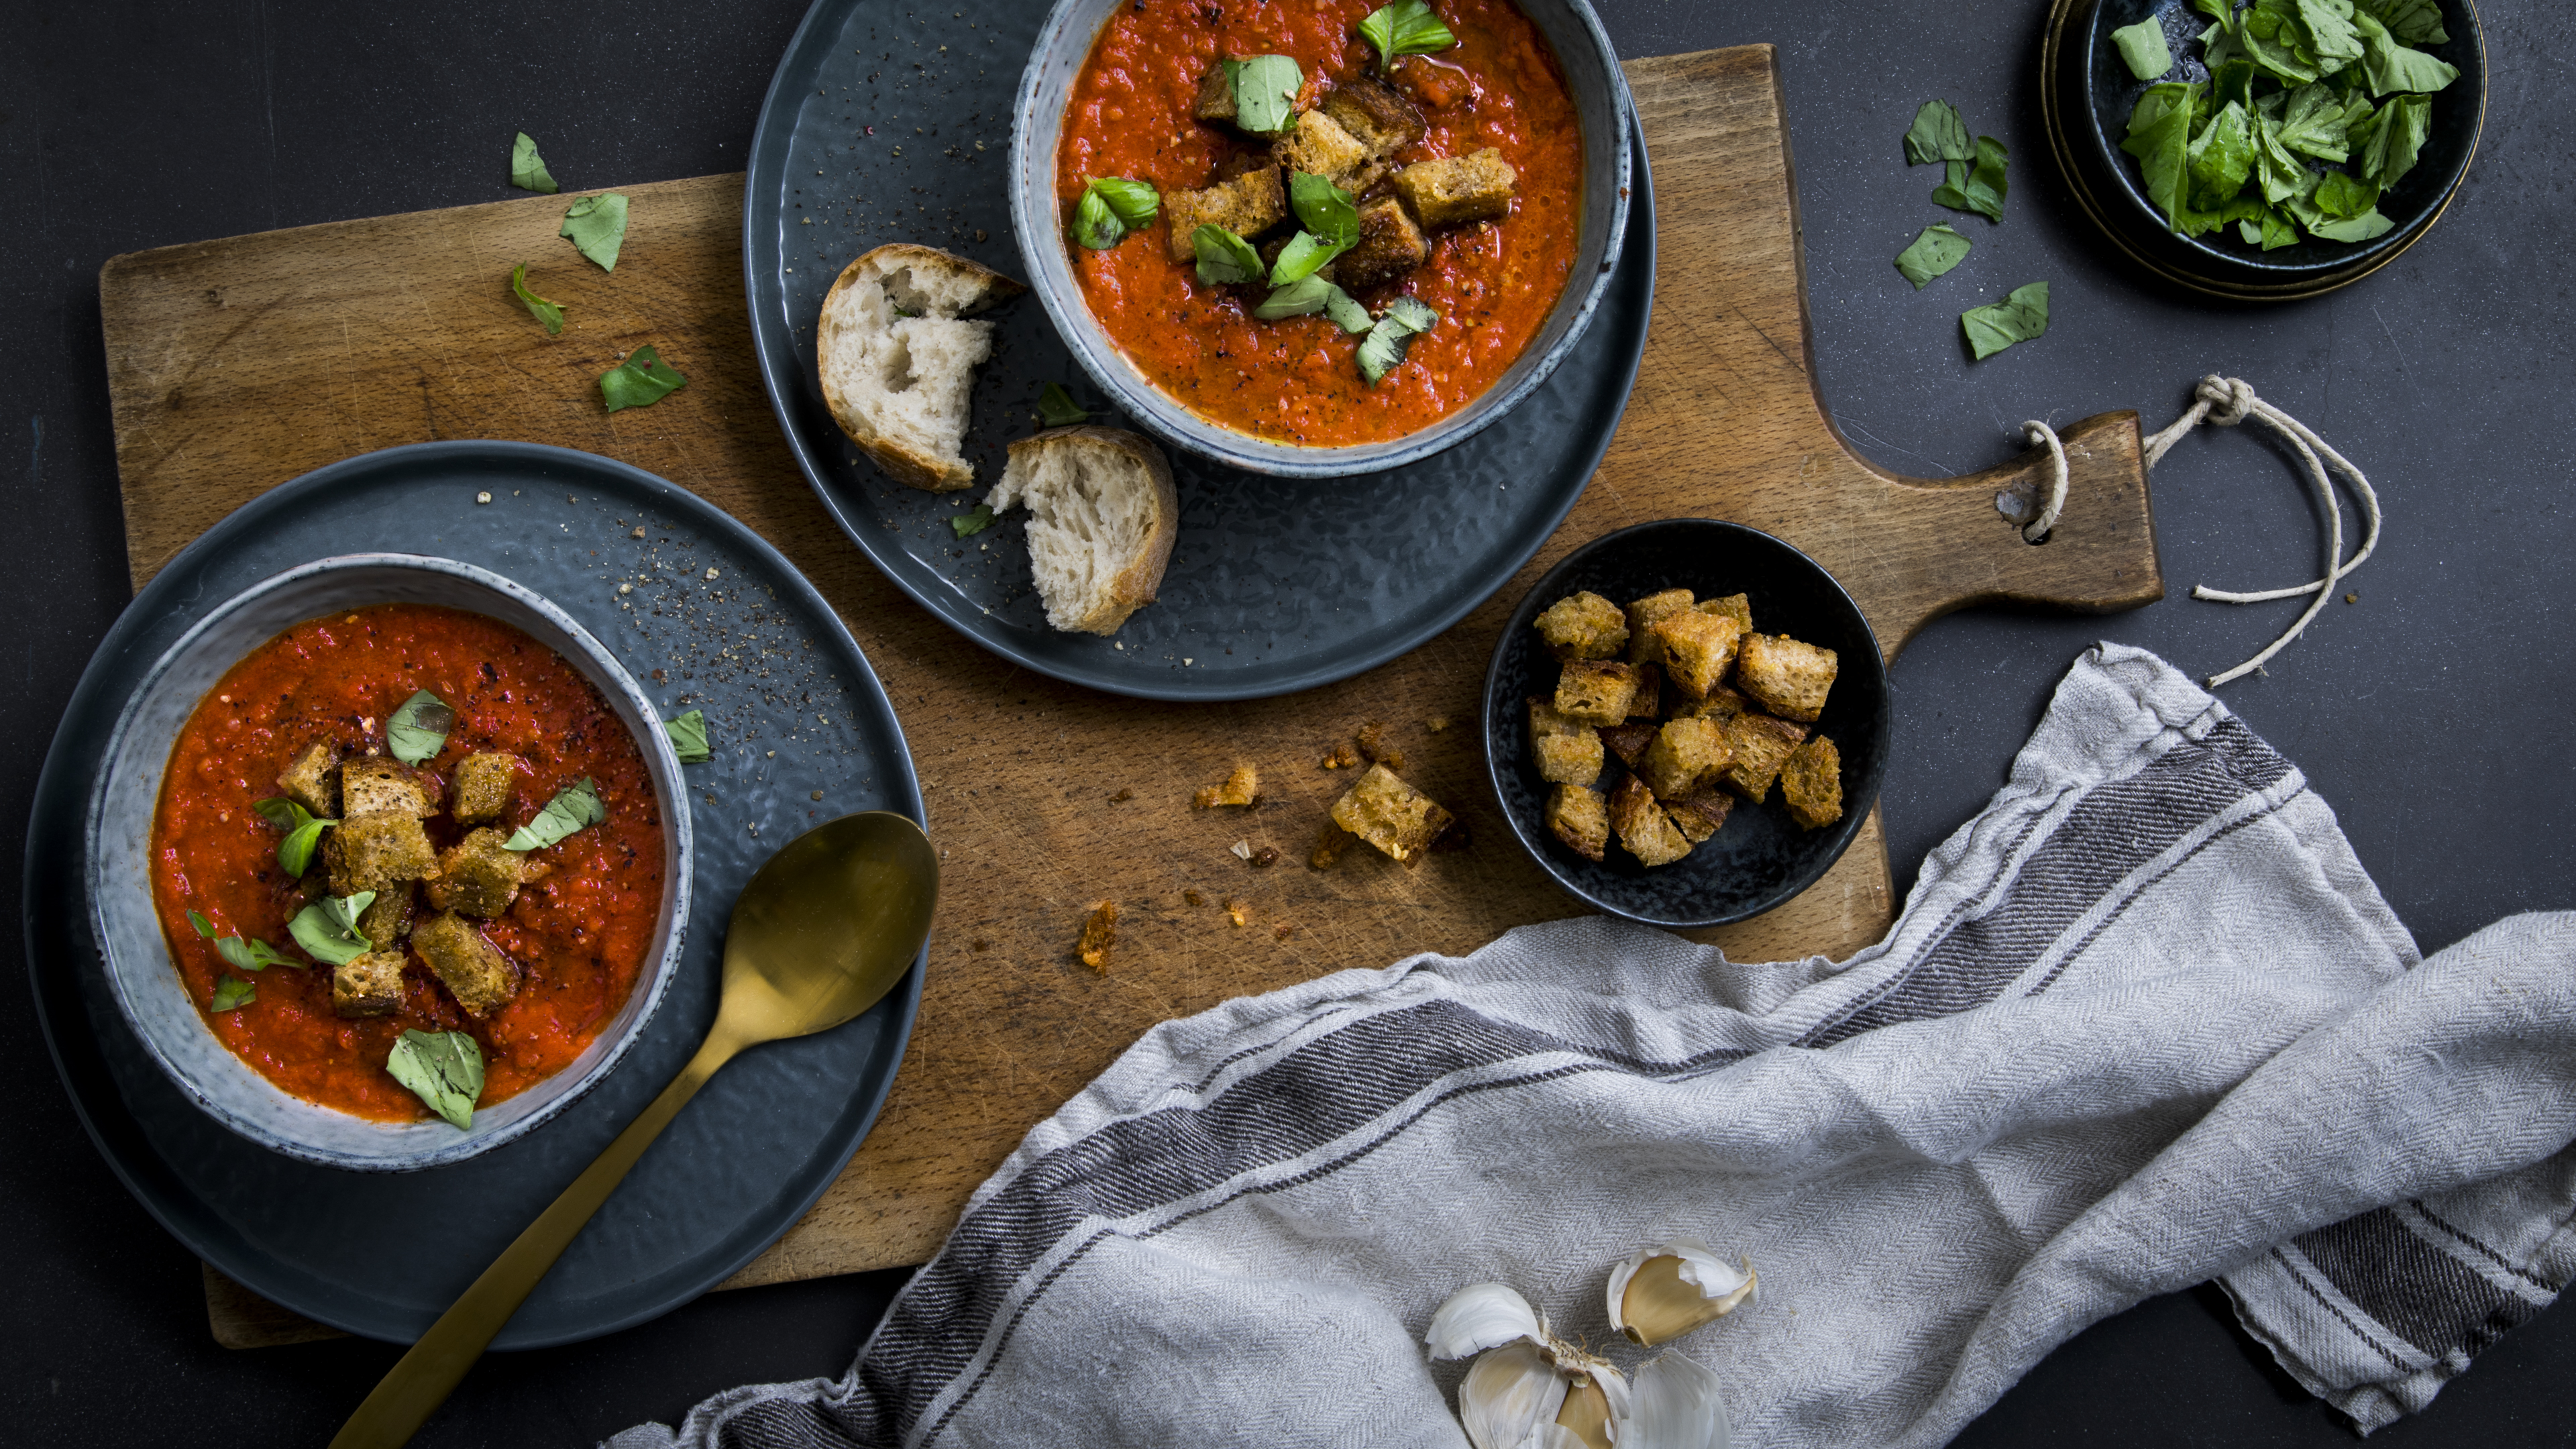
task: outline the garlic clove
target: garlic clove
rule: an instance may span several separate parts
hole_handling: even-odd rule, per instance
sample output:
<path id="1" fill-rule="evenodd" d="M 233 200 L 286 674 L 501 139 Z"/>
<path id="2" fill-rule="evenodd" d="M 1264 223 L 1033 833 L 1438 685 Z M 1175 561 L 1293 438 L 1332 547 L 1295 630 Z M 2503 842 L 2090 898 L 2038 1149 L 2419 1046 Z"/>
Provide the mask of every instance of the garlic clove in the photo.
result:
<path id="1" fill-rule="evenodd" d="M 1606 1288 L 1606 1304 L 1611 1325 L 1639 1346 L 1653 1346 L 1726 1315 L 1753 1296 L 1758 1282 L 1747 1258 L 1739 1269 L 1724 1262 L 1706 1245 L 1690 1240 L 1677 1241 L 1635 1254 L 1613 1269 Z"/>
<path id="2" fill-rule="evenodd" d="M 1575 1351 L 1560 1350 L 1559 1361 L 1562 1368 L 1569 1357 L 1579 1358 L 1582 1377 L 1572 1383 L 1553 1423 L 1570 1434 L 1585 1449 L 1610 1449 L 1618 1439 L 1616 1424 L 1630 1413 L 1629 1384 L 1611 1365 Z"/>
<path id="3" fill-rule="evenodd" d="M 1666 1354 L 1640 1367 L 1631 1388 L 1629 1410 L 1617 1423 L 1617 1449 L 1729 1449 L 1732 1428 L 1720 1392 L 1719 1377 L 1703 1365 L 1677 1354 Z"/>
<path id="4" fill-rule="evenodd" d="M 1459 1290 L 1436 1311 L 1424 1342 L 1433 1359 L 1456 1359 L 1523 1339 L 1544 1343 L 1547 1337 L 1544 1324 L 1525 1299 L 1509 1287 L 1496 1283 L 1479 1283 Z M 1516 1439 L 1506 1449 L 1519 1449 Z"/>
<path id="5" fill-rule="evenodd" d="M 1584 1442 L 1571 1431 L 1557 1424 L 1542 1424 L 1535 1432 L 1535 1437 L 1524 1445 L 1524 1449 L 1586 1449 Z"/>
<path id="6" fill-rule="evenodd" d="M 1568 1382 L 1557 1370 L 1548 1352 L 1533 1340 L 1514 1341 L 1477 1356 L 1458 1389 L 1458 1417 L 1475 1449 L 1520 1449 L 1543 1426 L 1552 1428 L 1567 1396 Z"/>

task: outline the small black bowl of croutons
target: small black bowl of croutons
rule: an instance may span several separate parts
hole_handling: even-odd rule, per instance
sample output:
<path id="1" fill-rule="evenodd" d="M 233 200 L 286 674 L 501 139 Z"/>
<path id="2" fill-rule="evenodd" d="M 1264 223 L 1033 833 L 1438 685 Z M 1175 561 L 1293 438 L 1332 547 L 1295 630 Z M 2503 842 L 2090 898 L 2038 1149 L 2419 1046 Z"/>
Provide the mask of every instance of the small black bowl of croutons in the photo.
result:
<path id="1" fill-rule="evenodd" d="M 1569 892 L 1609 913 L 1661 927 L 1696 928 L 1741 921 L 1783 904 L 1822 877 L 1854 839 L 1879 791 L 1890 732 L 1886 672 L 1877 641 L 1859 607 L 1819 564 L 1769 533 L 1714 519 L 1671 519 L 1629 527 L 1577 548 L 1534 587 L 1509 620 L 1488 671 L 1482 714 L 1488 767 L 1506 818 L 1535 859 Z"/>

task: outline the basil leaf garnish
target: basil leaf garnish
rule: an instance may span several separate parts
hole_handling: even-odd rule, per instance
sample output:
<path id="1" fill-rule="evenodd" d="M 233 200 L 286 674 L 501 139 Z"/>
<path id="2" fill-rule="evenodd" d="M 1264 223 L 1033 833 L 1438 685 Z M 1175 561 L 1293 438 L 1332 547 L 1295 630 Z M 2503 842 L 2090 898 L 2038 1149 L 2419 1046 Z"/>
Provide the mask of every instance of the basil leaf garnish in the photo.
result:
<path id="1" fill-rule="evenodd" d="M 271 965 L 284 965 L 302 969 L 306 963 L 285 955 L 265 941 L 242 936 L 218 937 L 212 923 L 201 913 L 191 910 L 187 914 L 192 925 L 202 937 L 213 941 L 220 957 L 234 967 L 255 972 Z"/>
<path id="2" fill-rule="evenodd" d="M 1918 290 L 1955 267 L 1969 254 L 1973 243 L 1946 224 L 1935 224 L 1924 229 L 1918 236 L 1895 260 L 1894 265 Z"/>
<path id="3" fill-rule="evenodd" d="M 504 843 L 504 849 L 522 852 L 549 846 L 588 826 L 606 820 L 607 812 L 591 778 L 586 777 L 579 782 L 562 790 L 526 825 L 519 828 Z"/>
<path id="4" fill-rule="evenodd" d="M 1337 287 L 1324 279 L 1310 275 L 1296 282 L 1278 289 L 1254 309 L 1254 315 L 1261 320 L 1271 320 L 1323 311 Z"/>
<path id="5" fill-rule="evenodd" d="M 1126 229 L 1111 210 L 1105 198 L 1096 190 L 1087 187 L 1077 205 L 1072 231 L 1077 244 L 1090 250 L 1104 250 L 1114 246 L 1124 237 Z"/>
<path id="6" fill-rule="evenodd" d="M 427 689 L 416 692 L 392 713 L 387 724 L 388 750 L 396 759 L 406 764 L 418 765 L 435 756 L 442 747 L 457 718 L 455 710 Z"/>
<path id="7" fill-rule="evenodd" d="M 374 950 L 371 941 L 356 930 L 359 916 L 374 900 L 375 892 L 361 892 L 348 897 L 326 897 L 302 909 L 289 923 L 289 930 L 298 945 L 319 961 L 336 966 Z"/>
<path id="8" fill-rule="evenodd" d="M 1282 250 L 1270 273 L 1270 281 L 1275 286 L 1284 286 L 1310 279 L 1324 265 L 1347 249 L 1347 245 L 1327 242 L 1310 232 L 1300 231 Z"/>
<path id="9" fill-rule="evenodd" d="M 1265 270 L 1255 249 L 1239 235 L 1227 229 L 1211 224 L 1201 224 L 1192 233 L 1197 279 L 1204 285 L 1236 284 L 1261 280 Z"/>
<path id="10" fill-rule="evenodd" d="M 959 540 L 979 533 L 991 525 L 995 514 L 988 503 L 966 513 L 953 516 L 948 520 L 955 535 Z"/>
<path id="11" fill-rule="evenodd" d="M 524 263 L 517 266 L 511 275 L 511 287 L 514 294 L 543 325 L 549 335 L 560 335 L 563 323 L 563 307 L 534 294 L 525 284 L 526 267 Z"/>
<path id="12" fill-rule="evenodd" d="M 214 1012 L 228 1012 L 256 1000 L 256 989 L 252 983 L 242 978 L 226 974 L 216 986 L 209 1008 Z"/>
<path id="13" fill-rule="evenodd" d="M 1131 231 L 1148 226 L 1159 213 L 1159 193 L 1148 183 L 1120 176 L 1089 179 L 1076 212 L 1073 230 L 1076 243 L 1090 250 L 1104 250 L 1113 247 Z"/>
<path id="14" fill-rule="evenodd" d="M 1278 134 L 1293 125 L 1295 101 L 1303 86 L 1302 74 L 1293 57 L 1273 54 L 1222 63 L 1232 88 L 1236 109 L 1235 124 L 1244 131 L 1257 134 Z"/>
<path id="15" fill-rule="evenodd" d="M 418 1096 L 433 1112 L 459 1128 L 471 1127 L 472 1113 L 484 1084 L 484 1067 L 479 1045 L 465 1032 L 428 1033 L 407 1029 L 390 1052 L 386 1068 L 396 1081 Z"/>
<path id="16" fill-rule="evenodd" d="M 1301 172 L 1291 172 L 1289 189 L 1292 207 L 1306 229 L 1322 241 L 1344 247 L 1357 243 L 1359 226 L 1353 195 L 1337 186 L 1327 177 Z"/>
<path id="17" fill-rule="evenodd" d="M 314 817 L 301 804 L 283 797 L 271 797 L 252 802 L 252 809 L 266 820 L 288 833 L 278 846 L 277 859 L 290 878 L 300 879 L 308 869 L 323 832 L 340 822 Z"/>
<path id="18" fill-rule="evenodd" d="M 673 745 L 677 757 L 682 764 L 704 763 L 712 759 L 703 712 L 699 709 L 692 709 L 664 723 L 665 730 Z"/>
<path id="19" fill-rule="evenodd" d="M 2043 336 L 2048 326 L 2049 283 L 2038 282 L 2013 290 L 2004 302 L 1977 307 L 1962 314 L 1962 326 L 1976 358 L 1981 360 L 2017 343 Z"/>
<path id="20" fill-rule="evenodd" d="M 1079 424 L 1088 421 L 1089 413 L 1074 402 L 1069 393 L 1060 383 L 1048 382 L 1042 388 L 1037 407 L 1044 427 L 1055 427 Z"/>
<path id="21" fill-rule="evenodd" d="M 1404 296 L 1395 299 L 1362 342 L 1358 351 L 1358 364 L 1367 381 L 1373 384 L 1402 362 L 1412 338 L 1431 329 L 1439 315 L 1415 297 Z"/>
<path id="22" fill-rule="evenodd" d="M 1381 73 L 1386 72 L 1397 57 L 1431 53 L 1456 44 L 1456 37 L 1431 10 L 1425 0 L 1398 0 L 1369 14 L 1358 26 L 1360 33 L 1379 51 Z"/>
<path id="23" fill-rule="evenodd" d="M 1905 138 L 1905 148 L 1909 165 L 1936 164 L 1952 161 L 1967 161 L 1973 158 L 1974 152 L 1970 134 L 1957 108 L 1946 100 L 1932 100 L 1923 104 Z"/>
<path id="24" fill-rule="evenodd" d="M 538 152 L 536 143 L 523 131 L 515 136 L 511 154 L 511 186 L 552 195 L 559 189 Z"/>
<path id="25" fill-rule="evenodd" d="M 686 378 L 660 360 L 655 346 L 638 347 L 618 367 L 600 377 L 600 385 L 607 412 L 613 413 L 624 408 L 648 406 L 686 385 Z"/>
<path id="26" fill-rule="evenodd" d="M 1327 316 L 1347 332 L 1356 334 L 1368 332 L 1373 325 L 1373 320 L 1363 306 L 1338 286 L 1334 286 L 1326 301 L 1324 310 Z"/>
<path id="27" fill-rule="evenodd" d="M 579 252 L 606 270 L 614 270 L 627 228 L 629 201 L 623 194 L 608 193 L 577 200 L 567 209 L 559 235 L 572 240 Z"/>

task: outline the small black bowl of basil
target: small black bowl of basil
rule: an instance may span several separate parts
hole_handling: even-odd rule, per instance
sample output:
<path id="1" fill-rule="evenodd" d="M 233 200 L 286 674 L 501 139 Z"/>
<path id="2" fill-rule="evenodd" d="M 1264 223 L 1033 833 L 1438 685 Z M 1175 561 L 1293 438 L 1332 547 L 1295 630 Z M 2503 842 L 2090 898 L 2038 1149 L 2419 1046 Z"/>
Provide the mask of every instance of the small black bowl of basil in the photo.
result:
<path id="1" fill-rule="evenodd" d="M 2485 55 L 2475 0 L 2057 0 L 2043 50 L 2042 103 L 2050 141 L 2078 204 L 2122 252 L 2152 273 L 2192 291 L 2241 300 L 2283 300 L 2318 295 L 2358 280 L 2394 259 L 2438 221 L 2467 173 L 2482 129 L 2486 97 Z"/>

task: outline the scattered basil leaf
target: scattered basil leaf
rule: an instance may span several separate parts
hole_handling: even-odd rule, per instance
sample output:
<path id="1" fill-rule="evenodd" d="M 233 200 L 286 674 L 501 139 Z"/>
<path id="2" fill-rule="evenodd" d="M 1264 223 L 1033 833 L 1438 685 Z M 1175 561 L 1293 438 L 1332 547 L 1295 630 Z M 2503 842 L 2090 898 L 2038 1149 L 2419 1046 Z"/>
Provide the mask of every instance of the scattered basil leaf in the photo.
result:
<path id="1" fill-rule="evenodd" d="M 2356 217 L 2374 208 L 2378 200 L 2380 188 L 2338 170 L 2324 175 L 2310 199 L 2315 207 L 2328 218 L 2344 219 Z"/>
<path id="2" fill-rule="evenodd" d="M 2348 158 L 2349 110 L 2335 86 L 2320 81 L 2289 92 L 2282 102 L 2275 131 L 2283 148 L 2325 161 L 2340 162 Z"/>
<path id="3" fill-rule="evenodd" d="M 396 1081 L 419 1097 L 432 1111 L 459 1128 L 470 1128 L 474 1109 L 484 1084 L 484 1067 L 479 1045 L 465 1032 L 426 1033 L 407 1029 L 391 1050 L 386 1068 Z"/>
<path id="4" fill-rule="evenodd" d="M 2191 144 L 2187 152 L 2191 203 L 2196 209 L 2221 209 L 2242 190 L 2259 154 L 2253 125 L 2245 109 L 2231 100 Z"/>
<path id="5" fill-rule="evenodd" d="M 348 897 L 326 897 L 302 909 L 289 923 L 289 931 L 298 945 L 317 960 L 336 966 L 372 951 L 373 945 L 357 928 L 358 919 L 375 897 L 375 892 L 360 892 Z"/>
<path id="6" fill-rule="evenodd" d="M 543 194 L 555 194 L 559 188 L 539 154 L 536 143 L 524 132 L 518 132 L 512 145 L 510 185 Z"/>
<path id="7" fill-rule="evenodd" d="M 1289 56 L 1273 54 L 1224 63 L 1235 101 L 1235 124 L 1244 131 L 1257 134 L 1279 134 L 1293 125 L 1295 101 L 1304 83 L 1297 62 Z"/>
<path id="8" fill-rule="evenodd" d="M 1271 269 L 1269 279 L 1274 286 L 1284 286 L 1311 278 L 1323 266 L 1348 248 L 1348 244 L 1329 243 L 1309 232 L 1300 231 L 1285 246 Z"/>
<path id="9" fill-rule="evenodd" d="M 519 264 L 511 275 L 511 287 L 514 294 L 543 325 L 549 335 L 559 335 L 563 325 L 563 310 L 561 306 L 535 295 L 527 286 L 525 280 L 526 264 Z"/>
<path id="10" fill-rule="evenodd" d="M 1358 239 L 1359 224 L 1352 194 L 1337 187 L 1329 178 L 1304 172 L 1290 172 L 1289 190 L 1292 207 L 1305 229 L 1321 241 L 1343 247 L 1355 244 Z"/>
<path id="11" fill-rule="evenodd" d="M 2413 168 L 2429 135 L 2431 102 L 2427 96 L 2409 94 L 2392 97 L 2378 112 L 2361 152 L 2362 175 L 2383 188 L 2389 187 Z"/>
<path id="12" fill-rule="evenodd" d="M 2437 58 L 2399 43 L 2388 28 L 2365 10 L 2354 17 L 2363 53 L 2362 70 L 2374 97 L 2397 92 L 2425 93 L 2442 90 L 2460 75 L 2457 69 Z"/>
<path id="13" fill-rule="evenodd" d="M 2192 112 L 2201 90 L 2197 83 L 2166 83 L 2150 87 L 2135 105 L 2121 149 L 2139 159 L 2149 201 L 2167 214 L 2169 225 L 2179 229 L 2181 213 L 2186 209 Z"/>
<path id="14" fill-rule="evenodd" d="M 601 376 L 600 386 L 607 413 L 654 404 L 686 384 L 686 378 L 661 361 L 655 346 L 648 345 L 635 349 L 618 367 Z"/>
<path id="15" fill-rule="evenodd" d="M 1394 60 L 1406 55 L 1433 53 L 1456 44 L 1456 37 L 1431 10 L 1425 0 L 1396 0 L 1365 17 L 1358 27 L 1361 34 L 1379 51 L 1381 75 L 1389 71 Z"/>
<path id="16" fill-rule="evenodd" d="M 209 1008 L 218 1013 L 231 1011 L 256 1000 L 256 987 L 249 981 L 227 973 L 216 986 Z"/>
<path id="17" fill-rule="evenodd" d="M 2396 39 L 2411 45 L 2444 44 L 2449 40 L 2437 0 L 2356 0 L 2357 8 L 2373 17 Z"/>
<path id="18" fill-rule="evenodd" d="M 285 955 L 263 940 L 241 936 L 218 937 L 211 922 L 199 912 L 192 910 L 186 914 L 199 935 L 213 941 L 219 956 L 229 964 L 255 973 L 271 965 L 284 965 L 302 968 L 305 963 Z"/>
<path id="19" fill-rule="evenodd" d="M 1429 331 L 1437 322 L 1438 314 L 1413 296 L 1395 298 L 1358 348 L 1358 364 L 1367 381 L 1373 385 L 1402 362 L 1413 337 Z"/>
<path id="20" fill-rule="evenodd" d="M 1935 224 L 1922 230 L 1918 237 L 1895 259 L 1894 266 L 1918 290 L 1955 267 L 1969 254 L 1972 244 L 1967 238 L 1946 224 Z"/>
<path id="21" fill-rule="evenodd" d="M 1946 100 L 1932 100 L 1923 104 L 1905 138 L 1905 147 L 1909 166 L 1973 160 L 1974 150 L 1970 135 L 1957 108 Z"/>
<path id="22" fill-rule="evenodd" d="M 2035 339 L 2047 331 L 2049 283 L 2038 282 L 2013 290 L 2003 302 L 1973 308 L 1961 314 L 1963 329 L 1976 359 L 1982 360 L 2017 343 Z"/>
<path id="23" fill-rule="evenodd" d="M 1948 180 L 1932 194 L 1933 203 L 1953 209 L 1974 212 L 2000 223 L 2007 190 L 2008 153 L 2004 145 L 1990 137 L 1981 136 L 1976 139 L 1976 156 L 1973 164 L 1951 160 L 1947 167 Z"/>
<path id="24" fill-rule="evenodd" d="M 2251 62 L 2240 59 L 2228 62 L 2212 70 L 2211 100 L 2221 106 L 2231 101 L 2250 108 L 2254 105 L 2253 84 L 2256 72 Z"/>
<path id="25" fill-rule="evenodd" d="M 1200 224 L 1192 233 L 1197 279 L 1204 285 L 1221 285 L 1253 282 L 1261 279 L 1265 271 L 1257 252 L 1248 242 L 1230 230 L 1210 224 Z"/>
<path id="26" fill-rule="evenodd" d="M 2137 79 L 2151 81 L 2163 76 L 2173 68 L 2174 60 L 2161 25 L 2155 15 L 2151 14 L 2134 25 L 2113 29 L 2111 38 L 2125 64 Z"/>
<path id="27" fill-rule="evenodd" d="M 627 230 L 629 203 L 626 196 L 614 192 L 577 199 L 566 211 L 559 235 L 572 240 L 578 251 L 603 269 L 613 271 Z"/>
<path id="28" fill-rule="evenodd" d="M 1324 310 L 1329 319 L 1351 334 L 1367 333 L 1375 325 L 1365 307 L 1336 285 L 1326 300 Z"/>
<path id="29" fill-rule="evenodd" d="M 991 525 L 995 516 L 989 504 L 983 504 L 968 512 L 952 516 L 949 522 L 956 537 L 962 539 L 981 532 Z"/>
<path id="30" fill-rule="evenodd" d="M 2393 229 L 2394 223 L 2374 207 L 2355 216 L 2307 223 L 2307 229 L 2312 235 L 2329 240 L 2356 242 L 2371 240 Z"/>
<path id="31" fill-rule="evenodd" d="M 456 711 L 432 692 L 420 689 L 393 711 L 387 722 L 388 751 L 399 761 L 412 765 L 424 763 L 438 753 L 456 722 Z"/>
<path id="32" fill-rule="evenodd" d="M 1055 427 L 1081 424 L 1088 420 L 1089 413 L 1074 402 L 1069 393 L 1061 384 L 1049 381 L 1042 388 L 1037 408 L 1044 426 Z"/>
<path id="33" fill-rule="evenodd" d="M 586 778 L 562 790 L 526 825 L 515 831 L 504 844 L 504 848 L 513 851 L 526 851 L 549 846 L 588 826 L 606 820 L 608 811 L 599 797 L 593 779 Z"/>
<path id="34" fill-rule="evenodd" d="M 713 759 L 702 709 L 692 709 L 664 723 L 666 733 L 673 745 L 676 757 L 683 764 L 705 763 Z"/>
<path id="35" fill-rule="evenodd" d="M 300 879 L 308 869 L 323 832 L 340 822 L 315 818 L 301 804 L 283 797 L 271 797 L 253 802 L 252 809 L 266 820 L 287 832 L 276 851 L 280 867 L 292 878 Z"/>

